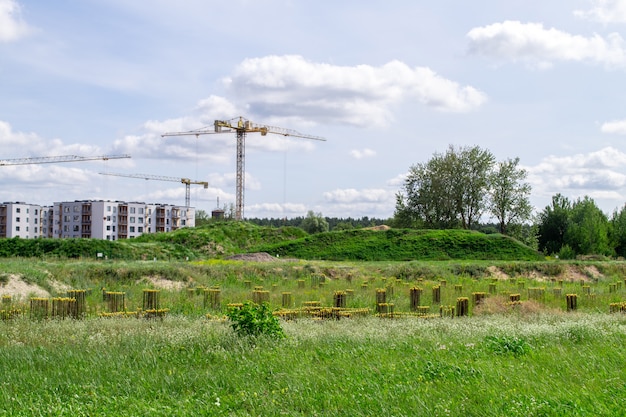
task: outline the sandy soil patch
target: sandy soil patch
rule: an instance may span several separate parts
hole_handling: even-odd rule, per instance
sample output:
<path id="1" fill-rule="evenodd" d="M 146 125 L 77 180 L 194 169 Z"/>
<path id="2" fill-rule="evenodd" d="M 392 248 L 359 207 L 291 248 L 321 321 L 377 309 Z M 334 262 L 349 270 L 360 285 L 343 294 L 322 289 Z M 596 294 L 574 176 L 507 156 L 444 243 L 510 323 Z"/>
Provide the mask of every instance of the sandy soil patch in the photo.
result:
<path id="1" fill-rule="evenodd" d="M 496 278 L 500 280 L 507 280 L 510 278 L 508 274 L 504 273 L 501 269 L 495 266 L 489 266 L 487 269 L 492 278 Z"/>
<path id="2" fill-rule="evenodd" d="M 14 300 L 25 300 L 30 296 L 47 298 L 50 297 L 50 293 L 44 289 L 36 285 L 32 284 L 26 282 L 16 275 L 10 275 L 7 283 L 0 285 L 0 296 L 5 295 L 11 295 Z"/>
<path id="3" fill-rule="evenodd" d="M 376 226 L 366 227 L 362 229 L 365 230 L 370 230 L 381 231 L 385 231 L 390 229 L 390 227 L 386 225 L 378 225 L 380 226 Z"/>
<path id="4" fill-rule="evenodd" d="M 187 283 L 179 281 L 174 281 L 166 279 L 159 277 L 150 276 L 141 279 L 136 283 L 148 283 L 155 287 L 155 288 L 169 290 L 180 290 L 186 287 Z"/>

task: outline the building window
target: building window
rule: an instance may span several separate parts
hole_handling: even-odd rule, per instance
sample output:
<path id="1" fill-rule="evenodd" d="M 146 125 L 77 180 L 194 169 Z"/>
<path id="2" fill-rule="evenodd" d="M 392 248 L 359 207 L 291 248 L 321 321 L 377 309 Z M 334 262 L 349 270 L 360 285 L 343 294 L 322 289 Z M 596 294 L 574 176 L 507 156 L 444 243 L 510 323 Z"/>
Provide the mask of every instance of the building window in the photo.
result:
<path id="1" fill-rule="evenodd" d="M 80 231 L 79 230 L 79 225 L 74 225 L 73 227 L 73 231 L 76 232 Z"/>
<path id="2" fill-rule="evenodd" d="M 30 231 L 29 230 L 29 228 L 27 225 L 26 227 L 26 232 Z"/>
<path id="3" fill-rule="evenodd" d="M 136 209 L 135 207 L 130 207 L 130 213 L 133 214 L 135 213 Z"/>
<path id="4" fill-rule="evenodd" d="M 29 211 L 29 208 L 26 208 L 26 212 L 28 215 Z"/>
<path id="5" fill-rule="evenodd" d="M 116 230 L 116 228 L 115 224 L 112 228 L 113 232 L 117 231 Z"/>
<path id="6" fill-rule="evenodd" d="M 20 222 L 20 217 L 16 217 L 16 222 Z"/>
<path id="7" fill-rule="evenodd" d="M 111 216 L 107 216 L 106 221 L 111 221 Z"/>
<path id="8" fill-rule="evenodd" d="M 116 213 L 117 211 L 117 206 L 113 206 L 113 213 Z"/>
<path id="9" fill-rule="evenodd" d="M 112 216 L 114 217 L 112 219 L 115 224 L 116 221 L 116 216 Z"/>
<path id="10" fill-rule="evenodd" d="M 144 222 L 144 218 L 142 217 L 138 217 L 138 218 L 137 222 L 142 224 Z"/>
<path id="11" fill-rule="evenodd" d="M 135 232 L 135 228 L 134 226 L 130 226 L 130 228 L 129 228 L 131 233 L 134 233 Z"/>
<path id="12" fill-rule="evenodd" d="M 186 225 L 186 221 L 187 220 L 183 219 L 181 221 L 182 226 L 185 226 Z"/>
<path id="13" fill-rule="evenodd" d="M 20 213 L 21 212 L 21 208 L 17 207 L 19 208 L 16 208 L 16 213 Z"/>
<path id="14" fill-rule="evenodd" d="M 135 217 L 130 217 L 130 223 L 135 223 Z"/>
<path id="15" fill-rule="evenodd" d="M 79 206 L 74 206 L 73 209 L 74 212 L 79 212 L 80 209 Z"/>
<path id="16" fill-rule="evenodd" d="M 110 231 L 111 230 L 111 226 L 109 225 L 107 225 L 106 228 L 107 231 Z"/>
<path id="17" fill-rule="evenodd" d="M 66 213 L 70 212 L 70 207 L 66 207 L 68 206 L 64 207 L 63 206 L 63 211 Z"/>
<path id="18" fill-rule="evenodd" d="M 144 208 L 139 207 L 141 208 L 138 209 L 138 213 L 140 214 L 144 214 Z"/>
<path id="19" fill-rule="evenodd" d="M 18 231 L 20 231 L 20 226 L 16 226 L 16 231 L 20 232 Z"/>
<path id="20" fill-rule="evenodd" d="M 34 224 L 38 224 L 38 220 L 36 217 L 34 220 Z"/>
<path id="21" fill-rule="evenodd" d="M 138 232 L 141 233 L 143 233 L 143 227 L 139 226 L 138 228 Z"/>
<path id="22" fill-rule="evenodd" d="M 107 206 L 107 212 L 111 212 L 111 206 Z"/>
<path id="23" fill-rule="evenodd" d="M 35 209 L 35 213 L 33 214 L 38 215 L 38 209 Z"/>
<path id="24" fill-rule="evenodd" d="M 79 217 L 78 215 L 74 215 L 73 217 L 73 221 L 75 222 L 79 221 Z"/>

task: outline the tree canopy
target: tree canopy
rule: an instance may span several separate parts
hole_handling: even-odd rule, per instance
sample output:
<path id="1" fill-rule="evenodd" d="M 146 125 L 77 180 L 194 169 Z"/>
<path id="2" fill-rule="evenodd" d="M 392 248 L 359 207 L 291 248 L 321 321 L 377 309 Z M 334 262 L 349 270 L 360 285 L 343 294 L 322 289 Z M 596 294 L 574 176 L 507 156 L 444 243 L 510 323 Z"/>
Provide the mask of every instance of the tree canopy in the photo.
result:
<path id="1" fill-rule="evenodd" d="M 501 233 L 506 233 L 509 226 L 513 224 L 521 224 L 529 219 L 532 209 L 529 201 L 530 185 L 524 182 L 527 173 L 518 167 L 519 159 L 511 159 L 497 164 L 492 153 L 477 146 L 456 148 L 451 145 L 445 153 L 435 153 L 429 161 L 411 166 L 401 192 L 396 195 L 396 207 L 394 218 L 396 224 L 405 227 L 432 228 L 460 228 L 469 229 L 475 227 L 484 213 L 488 212 L 498 219 Z"/>

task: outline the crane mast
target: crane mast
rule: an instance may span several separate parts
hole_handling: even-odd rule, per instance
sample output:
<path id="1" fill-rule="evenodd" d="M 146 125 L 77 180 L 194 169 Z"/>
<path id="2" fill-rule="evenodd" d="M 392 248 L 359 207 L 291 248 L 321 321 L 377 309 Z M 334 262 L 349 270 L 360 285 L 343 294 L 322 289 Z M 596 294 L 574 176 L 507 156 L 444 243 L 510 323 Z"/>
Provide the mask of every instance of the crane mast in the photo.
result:
<path id="1" fill-rule="evenodd" d="M 163 137 L 170 136 L 182 136 L 195 135 L 197 138 L 199 135 L 212 134 L 229 133 L 235 130 L 236 136 L 236 193 L 235 216 L 235 220 L 242 220 L 244 213 L 245 168 L 245 142 L 247 133 L 260 133 L 263 137 L 269 133 L 273 134 L 323 141 L 327 140 L 322 137 L 305 134 L 289 129 L 278 127 L 254 123 L 242 117 L 227 120 L 215 120 L 213 128 L 204 128 L 196 130 L 180 132 L 169 132 L 162 135 Z"/>
<path id="2" fill-rule="evenodd" d="M 127 158 L 131 158 L 131 156 L 127 154 L 122 155 L 113 155 L 91 156 L 64 155 L 56 156 L 24 158 L 10 159 L 0 159 L 0 166 L 2 166 L 36 164 L 59 163 L 70 162 L 76 162 L 98 160 L 120 159 Z"/>
<path id="3" fill-rule="evenodd" d="M 108 172 L 100 172 L 101 175 L 106 175 L 150 180 L 177 182 L 185 184 L 185 207 L 190 207 L 190 184 L 198 185 L 202 185 L 204 189 L 208 189 L 208 182 L 202 181 L 193 180 L 186 178 L 182 178 L 163 176 L 154 175 L 146 174 L 128 174 Z"/>

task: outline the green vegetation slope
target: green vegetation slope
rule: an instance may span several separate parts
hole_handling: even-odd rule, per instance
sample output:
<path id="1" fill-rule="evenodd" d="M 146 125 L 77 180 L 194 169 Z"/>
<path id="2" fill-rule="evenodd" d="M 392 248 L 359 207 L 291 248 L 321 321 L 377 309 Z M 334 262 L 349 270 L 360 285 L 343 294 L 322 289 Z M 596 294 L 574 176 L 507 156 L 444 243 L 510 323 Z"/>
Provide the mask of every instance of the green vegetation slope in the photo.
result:
<path id="1" fill-rule="evenodd" d="M 308 236 L 294 241 L 263 245 L 255 249 L 275 255 L 307 259 L 380 261 L 435 260 L 465 259 L 472 260 L 539 260 L 544 258 L 541 254 L 513 239 L 499 234 L 487 235 L 479 232 L 463 230 L 429 230 L 391 229 L 382 231 L 361 229 L 356 230 L 322 233 Z"/>
<path id="2" fill-rule="evenodd" d="M 308 235 L 297 227 L 276 228 L 259 226 L 244 222 L 224 222 L 206 225 L 201 227 L 180 229 L 175 232 L 144 235 L 136 239 L 112 242 L 92 239 L 0 239 L 0 257 L 33 257 L 52 256 L 64 258 L 94 258 L 99 254 L 106 258 L 131 260 L 144 259 L 195 259 L 218 258 L 241 253 L 266 252 L 277 256 L 313 260 L 386 261 L 466 259 L 471 260 L 538 260 L 542 258 L 540 254 L 515 240 L 499 234 L 488 235 L 474 231 L 454 230 L 427 230 L 393 229 L 380 231 L 363 229 L 323 233 Z"/>

